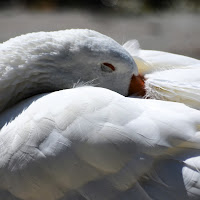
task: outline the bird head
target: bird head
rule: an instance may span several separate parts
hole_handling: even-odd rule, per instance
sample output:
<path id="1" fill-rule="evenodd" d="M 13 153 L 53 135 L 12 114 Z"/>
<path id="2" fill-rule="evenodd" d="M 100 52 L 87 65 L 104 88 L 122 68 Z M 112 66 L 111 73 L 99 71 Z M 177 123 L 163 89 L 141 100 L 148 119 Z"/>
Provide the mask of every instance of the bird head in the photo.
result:
<path id="1" fill-rule="evenodd" d="M 54 38 L 54 48 L 51 47 L 51 54 L 47 55 L 46 59 L 42 58 L 45 61 L 49 59 L 48 57 L 55 57 L 50 59 L 54 62 L 52 62 L 57 70 L 60 78 L 56 82 L 61 85 L 58 87 L 63 87 L 67 88 L 74 83 L 80 82 L 85 83 L 91 83 L 100 87 L 107 88 L 117 92 L 123 95 L 127 95 L 130 91 L 129 87 L 133 76 L 138 76 L 138 71 L 136 65 L 131 55 L 119 44 L 111 38 L 99 33 L 95 31 L 83 29 L 74 29 L 70 30 L 57 32 L 52 32 L 52 38 Z M 59 70 L 61 73 L 60 75 Z"/>
<path id="2" fill-rule="evenodd" d="M 2 110 L 26 98 L 40 93 L 44 93 L 64 89 L 71 88 L 76 82 L 91 83 L 99 87 L 106 88 L 119 93 L 125 96 L 135 93 L 140 93 L 143 89 L 143 83 L 141 78 L 138 74 L 137 67 L 131 55 L 118 43 L 109 37 L 92 30 L 82 29 L 73 29 L 69 30 L 65 30 L 52 32 L 43 32 L 31 33 L 13 38 L 5 42 L 1 45 L 0 52 L 3 56 L 0 61 L 0 72 L 3 78 L 0 79 L 0 83 L 3 89 L 0 104 L 0 110 Z"/>

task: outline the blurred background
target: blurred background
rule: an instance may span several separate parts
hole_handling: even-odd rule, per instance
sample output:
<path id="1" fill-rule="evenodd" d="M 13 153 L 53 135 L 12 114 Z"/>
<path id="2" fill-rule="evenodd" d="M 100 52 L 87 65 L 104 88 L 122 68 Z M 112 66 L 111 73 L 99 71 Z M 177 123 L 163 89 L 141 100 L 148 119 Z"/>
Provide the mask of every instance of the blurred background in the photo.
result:
<path id="1" fill-rule="evenodd" d="M 161 50 L 185 55 L 200 59 L 200 42 L 199 38 L 200 34 L 200 0 L 56 0 L 0 0 L 0 43 L 5 41 L 15 36 L 31 32 L 44 31 L 51 31 L 74 28 L 86 28 L 96 30 L 113 38 L 122 44 L 131 39 L 137 39 L 139 42 L 142 49 L 148 49 Z"/>

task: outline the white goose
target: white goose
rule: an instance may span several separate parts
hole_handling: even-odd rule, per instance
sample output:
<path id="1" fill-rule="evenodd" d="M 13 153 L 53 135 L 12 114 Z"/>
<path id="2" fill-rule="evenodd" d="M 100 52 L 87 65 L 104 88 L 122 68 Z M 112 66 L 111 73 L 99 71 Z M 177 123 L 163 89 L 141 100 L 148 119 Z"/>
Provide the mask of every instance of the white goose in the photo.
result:
<path id="1" fill-rule="evenodd" d="M 34 33 L 12 39 L 2 44 L 0 50 L 2 57 L 0 67 L 1 71 L 0 88 L 1 99 L 0 104 L 1 113 L 0 118 L 1 127 L 0 134 L 0 199 L 31 200 L 58 200 L 139 199 L 200 199 L 200 156 L 200 112 L 179 103 L 140 99 L 127 98 L 119 94 L 126 95 L 131 91 L 139 91 L 142 85 L 141 80 L 137 74 L 137 68 L 132 58 L 121 46 L 111 39 L 94 31 L 84 30 L 67 30 L 58 32 L 44 33 Z M 80 79 L 84 81 L 96 80 L 100 86 L 116 91 L 116 92 L 101 88 L 86 86 L 38 95 L 22 101 L 24 99 L 32 95 L 70 87 Z M 131 78 L 137 87 L 129 88 Z"/>

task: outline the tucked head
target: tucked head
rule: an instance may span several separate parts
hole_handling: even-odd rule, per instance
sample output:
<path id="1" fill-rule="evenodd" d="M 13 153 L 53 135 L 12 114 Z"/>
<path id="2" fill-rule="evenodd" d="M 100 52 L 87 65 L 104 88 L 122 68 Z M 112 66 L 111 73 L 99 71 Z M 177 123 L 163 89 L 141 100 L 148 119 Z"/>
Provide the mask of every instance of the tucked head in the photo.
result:
<path id="1" fill-rule="evenodd" d="M 45 55 L 45 60 L 44 57 L 40 60 L 44 59 L 44 63 L 51 57 L 53 65 L 57 68 L 57 72 L 60 70 L 63 76 L 59 78 L 61 82 L 61 87 L 67 88 L 78 81 L 86 82 L 95 80 L 94 82 L 97 86 L 107 88 L 117 92 L 124 95 L 127 95 L 131 77 L 133 74 L 137 75 L 137 68 L 135 63 L 133 59 L 125 49 L 119 44 L 111 38 L 94 31 L 90 30 L 75 29 L 73 30 L 69 30 L 49 33 L 52 38 L 51 45 L 47 43 L 47 48 L 50 50 L 49 55 Z"/>
<path id="2" fill-rule="evenodd" d="M 1 72 L 5 80 L 0 80 L 9 93 L 9 87 L 16 87 L 11 90 L 15 100 L 20 100 L 29 96 L 39 93 L 68 88 L 72 87 L 73 84 L 79 81 L 85 82 L 92 81 L 98 86 L 110 89 L 124 95 L 128 95 L 129 88 L 132 76 L 138 74 L 136 64 L 131 56 L 122 46 L 112 39 L 95 31 L 83 29 L 74 29 L 69 30 L 50 32 L 42 32 L 26 34 L 9 40 L 1 45 L 0 52 L 2 51 L 4 55 L 0 62 Z M 11 79 L 15 80 L 16 82 L 15 86 L 10 84 Z"/>

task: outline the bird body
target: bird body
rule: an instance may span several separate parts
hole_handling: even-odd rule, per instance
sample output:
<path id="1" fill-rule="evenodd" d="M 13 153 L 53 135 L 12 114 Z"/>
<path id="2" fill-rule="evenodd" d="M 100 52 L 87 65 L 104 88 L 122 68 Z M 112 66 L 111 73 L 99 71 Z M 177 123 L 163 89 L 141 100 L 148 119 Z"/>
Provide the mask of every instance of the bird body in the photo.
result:
<path id="1" fill-rule="evenodd" d="M 12 39 L 0 45 L 0 71 L 1 75 L 0 80 L 0 199 L 7 200 L 13 199 L 18 200 L 78 200 L 155 199 L 163 200 L 174 199 L 192 200 L 200 198 L 200 172 L 200 140 L 200 111 L 190 108 L 183 104 L 156 100 L 131 98 L 125 97 L 128 93 L 142 90 L 140 94 L 144 92 L 142 74 L 138 74 L 137 64 L 129 53 L 112 39 L 94 31 L 86 30 L 66 30 L 47 33 L 42 32 L 29 34 Z M 162 82 L 156 87 L 160 89 L 160 85 L 166 83 L 163 88 L 171 81 L 176 78 L 176 72 L 182 75 L 176 79 L 179 84 L 186 79 L 188 83 L 200 80 L 197 74 L 198 70 L 195 64 L 195 73 L 191 72 L 193 79 L 180 71 L 175 71 L 174 75 L 165 80 L 169 71 L 163 71 L 159 79 L 151 78 L 155 82 Z M 98 83 L 98 87 L 84 86 L 91 82 Z M 192 97 L 198 98 L 198 92 L 192 90 Z M 160 72 L 150 73 L 143 74 L 147 77 Z M 191 105 L 189 100 L 189 105 L 198 107 L 199 103 Z M 172 70 L 182 70 L 178 67 Z"/>
<path id="2" fill-rule="evenodd" d="M 33 101 L 25 110 L 3 127 L 0 134 L 1 148 L 0 176 L 1 178 L 0 187 L 17 198 L 29 200 L 46 199 L 54 200 L 61 199 L 75 199 L 79 198 L 86 199 L 128 199 L 135 198 L 154 199 L 155 195 L 160 196 L 166 195 L 176 200 L 172 187 L 179 183 L 179 192 L 182 199 L 192 199 L 192 195 L 200 195 L 199 190 L 194 191 L 199 187 L 199 183 L 194 183 L 199 177 L 199 160 L 196 156 L 199 152 L 200 112 L 178 103 L 150 100 L 127 98 L 109 90 L 101 88 L 89 87 L 78 87 L 80 88 L 69 89 L 47 94 Z M 163 189 L 151 194 L 155 186 Z M 189 160 L 184 154 L 185 149 L 190 155 Z M 173 173 L 178 173 L 178 179 L 173 179 Z M 171 167 L 169 170 L 164 167 L 164 162 Z"/>

